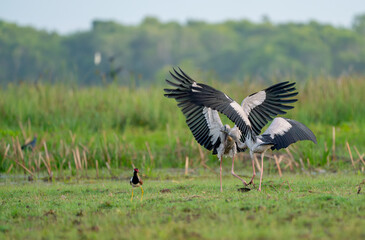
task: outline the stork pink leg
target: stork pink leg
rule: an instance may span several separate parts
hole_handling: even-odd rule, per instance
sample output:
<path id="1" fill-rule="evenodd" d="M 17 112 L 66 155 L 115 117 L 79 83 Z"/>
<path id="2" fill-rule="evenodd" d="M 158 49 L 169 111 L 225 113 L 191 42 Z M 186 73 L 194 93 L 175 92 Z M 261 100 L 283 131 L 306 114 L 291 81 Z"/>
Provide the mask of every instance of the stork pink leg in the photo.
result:
<path id="1" fill-rule="evenodd" d="M 248 185 L 247 182 L 236 174 L 235 175 L 234 168 L 234 163 L 235 159 L 233 155 L 232 160 L 232 165 L 231 174 L 242 181 L 242 182 L 246 187 Z"/>
<path id="2" fill-rule="evenodd" d="M 251 159 L 252 161 L 253 175 L 249 183 L 248 184 L 248 185 L 253 184 L 254 178 L 256 176 L 255 165 L 254 158 Z"/>
<path id="3" fill-rule="evenodd" d="M 262 192 L 261 191 L 261 186 L 263 174 L 264 169 L 263 168 L 263 163 L 264 155 L 264 151 L 261 155 L 261 167 L 260 182 L 258 191 Z"/>
<path id="4" fill-rule="evenodd" d="M 223 192 L 222 185 L 222 157 L 220 157 L 220 191 Z"/>

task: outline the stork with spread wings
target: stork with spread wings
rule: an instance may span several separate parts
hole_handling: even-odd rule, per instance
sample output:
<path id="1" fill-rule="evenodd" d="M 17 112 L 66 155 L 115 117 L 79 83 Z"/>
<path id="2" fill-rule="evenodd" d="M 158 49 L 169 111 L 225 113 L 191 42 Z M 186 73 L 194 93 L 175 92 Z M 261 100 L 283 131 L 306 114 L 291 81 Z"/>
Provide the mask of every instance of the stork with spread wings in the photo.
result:
<path id="1" fill-rule="evenodd" d="M 232 166 L 231 173 L 242 181 L 245 186 L 252 183 L 255 176 L 254 153 L 261 153 L 261 163 L 263 166 L 263 158 L 265 151 L 269 149 L 279 149 L 284 148 L 299 140 L 310 140 L 316 143 L 316 139 L 313 133 L 304 125 L 296 121 L 282 118 L 276 118 L 264 134 L 260 135 L 262 128 L 277 115 L 286 113 L 286 111 L 294 107 L 287 104 L 298 101 L 294 97 L 298 94 L 295 90 L 295 83 L 283 82 L 275 84 L 270 87 L 250 95 L 244 99 L 240 105 L 226 94 L 207 85 L 195 81 L 180 69 L 178 71 L 174 69 L 174 73 L 169 72 L 175 81 L 165 80 L 168 84 L 174 87 L 173 89 L 164 89 L 166 97 L 173 98 L 178 102 L 178 106 L 186 117 L 186 122 L 197 142 L 208 150 L 212 150 L 214 155 L 216 153 L 220 161 L 220 186 L 222 192 L 222 156 L 230 156 L 232 159 Z M 246 150 L 244 149 L 249 148 L 252 161 L 253 175 L 250 182 L 248 183 L 234 172 L 234 159 L 237 152 Z M 218 113 L 219 111 L 236 124 L 232 129 L 229 125 L 223 125 Z M 263 170 L 262 166 L 260 181 L 259 191 L 261 191 L 261 186 Z"/>

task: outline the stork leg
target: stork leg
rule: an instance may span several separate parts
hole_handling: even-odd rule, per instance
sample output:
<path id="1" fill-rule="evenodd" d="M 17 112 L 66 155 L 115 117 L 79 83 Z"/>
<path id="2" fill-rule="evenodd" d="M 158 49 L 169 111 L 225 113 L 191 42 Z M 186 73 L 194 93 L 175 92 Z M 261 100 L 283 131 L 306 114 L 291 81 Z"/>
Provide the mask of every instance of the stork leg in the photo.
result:
<path id="1" fill-rule="evenodd" d="M 132 192 L 131 201 L 133 201 L 133 189 L 132 187 Z"/>
<path id="2" fill-rule="evenodd" d="M 222 155 L 220 158 L 220 191 L 223 192 L 222 185 Z"/>
<path id="3" fill-rule="evenodd" d="M 253 184 L 254 180 L 255 175 L 256 177 L 255 164 L 254 159 L 255 158 L 251 157 L 252 162 L 253 174 L 253 175 L 249 183 L 248 184 L 248 185 Z"/>
<path id="4" fill-rule="evenodd" d="M 143 194 L 144 192 L 142 186 L 140 187 L 142 192 L 141 198 L 141 202 L 143 199 Z"/>
<path id="5" fill-rule="evenodd" d="M 262 192 L 261 191 L 261 186 L 263 174 L 264 168 L 263 170 L 263 165 L 264 153 L 265 153 L 264 151 L 261 155 L 261 167 L 260 182 L 258 191 Z"/>
<path id="6" fill-rule="evenodd" d="M 233 155 L 232 160 L 232 165 L 231 174 L 242 181 L 242 182 L 246 187 L 248 185 L 247 182 L 236 174 L 235 175 L 234 168 L 234 164 L 235 158 Z"/>

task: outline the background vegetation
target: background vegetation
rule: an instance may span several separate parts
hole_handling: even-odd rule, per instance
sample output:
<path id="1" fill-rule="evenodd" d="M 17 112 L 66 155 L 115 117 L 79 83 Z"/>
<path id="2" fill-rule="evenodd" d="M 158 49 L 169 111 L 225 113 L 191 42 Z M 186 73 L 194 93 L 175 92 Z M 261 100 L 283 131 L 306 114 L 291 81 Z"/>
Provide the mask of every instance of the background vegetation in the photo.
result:
<path id="1" fill-rule="evenodd" d="M 172 66 L 178 65 L 187 70 L 204 69 L 223 81 L 238 80 L 247 77 L 265 80 L 275 77 L 294 77 L 301 80 L 313 77 L 330 75 L 336 77 L 346 74 L 365 74 L 365 14 L 354 17 L 352 29 L 335 27 L 315 22 L 300 23 L 273 24 L 267 17 L 260 23 L 254 23 L 247 20 L 225 22 L 213 24 L 192 20 L 185 24 L 180 24 L 175 22 L 161 23 L 158 19 L 147 17 L 139 26 L 129 26 L 114 22 L 94 21 L 90 31 L 79 32 L 65 36 L 38 30 L 28 27 L 22 27 L 0 20 L 0 79 L 2 83 L 18 81 L 70 82 L 85 85 L 115 80 L 116 75 L 123 84 L 133 76 L 136 84 L 155 83 L 154 79 L 164 77 L 167 70 Z M 101 63 L 94 65 L 94 56 L 97 52 L 101 54 Z"/>
<path id="2" fill-rule="evenodd" d="M 95 21 L 91 30 L 64 36 L 0 21 L 0 105 L 0 172 L 20 170 L 33 176 L 45 170 L 52 177 L 53 171 L 68 169 L 72 175 L 80 176 L 87 173 L 86 169 L 108 168 L 110 176 L 116 176 L 113 170 L 136 165 L 151 173 L 151 169 L 184 167 L 189 161 L 189 167 L 194 170 L 201 166 L 211 170 L 217 163 L 216 158 L 198 146 L 186 126 L 184 118 L 173 100 L 163 97 L 164 80 L 173 66 L 178 65 L 198 81 L 206 83 L 224 91 L 239 102 L 246 96 L 276 82 L 285 80 L 296 81 L 300 99 L 286 116 L 302 122 L 310 127 L 318 137 L 318 145 L 306 142 L 295 144 L 289 152 L 281 151 L 278 159 L 269 156 L 269 162 L 290 170 L 337 167 L 344 163 L 355 170 L 364 171 L 364 124 L 365 54 L 365 15 L 355 16 L 352 29 L 339 28 L 314 22 L 303 24 L 273 24 L 265 17 L 261 23 L 255 23 L 245 20 L 212 24 L 196 21 L 180 24 L 174 22 L 162 23 L 148 16 L 139 26 L 127 26 L 113 22 Z M 20 146 L 37 135 L 38 141 L 34 151 L 21 151 Z M 249 162 L 247 154 L 241 154 L 239 162 L 244 165 Z"/>
<path id="3" fill-rule="evenodd" d="M 115 176 L 112 171 L 118 169 L 129 168 L 134 164 L 149 173 L 155 168 L 184 168 L 188 157 L 191 170 L 203 167 L 208 169 L 218 167 L 217 158 L 198 146 L 186 125 L 184 117 L 173 99 L 168 99 L 163 96 L 163 86 L 155 86 L 140 88 L 123 87 L 113 84 L 102 87 L 73 87 L 60 84 L 53 85 L 39 84 L 31 84 L 9 85 L 0 91 L 0 109 L 2 117 L 0 119 L 0 171 L 9 172 L 18 169 L 24 171 L 22 165 L 34 174 L 47 170 L 69 169 L 72 175 L 83 175 L 82 171 L 91 168 L 108 168 L 111 176 Z M 346 166 L 364 172 L 365 163 L 362 158 L 365 151 L 365 139 L 361 136 L 365 135 L 365 107 L 363 109 L 365 82 L 363 77 L 345 77 L 338 79 L 328 79 L 322 78 L 311 80 L 298 84 L 299 100 L 285 116 L 302 122 L 312 129 L 318 139 L 317 146 L 310 142 L 300 142 L 291 147 L 289 153 L 283 150 L 274 154 L 284 155 L 280 161 L 283 168 L 294 171 L 304 169 Z M 239 102 L 245 96 L 267 87 L 267 84 L 260 84 L 251 82 L 223 84 L 213 79 L 208 79 L 207 83 L 221 89 Z M 35 151 L 20 151 L 20 145 L 32 139 L 34 135 L 39 135 Z M 249 154 L 241 154 L 238 169 L 243 169 L 242 164 L 246 167 L 247 175 L 250 170 Z M 205 77 L 193 74 L 193 78 L 200 79 Z M 349 157 L 349 146 L 353 157 Z M 226 123 L 232 124 L 224 117 Z M 64 177 L 61 172 L 58 176 Z"/>

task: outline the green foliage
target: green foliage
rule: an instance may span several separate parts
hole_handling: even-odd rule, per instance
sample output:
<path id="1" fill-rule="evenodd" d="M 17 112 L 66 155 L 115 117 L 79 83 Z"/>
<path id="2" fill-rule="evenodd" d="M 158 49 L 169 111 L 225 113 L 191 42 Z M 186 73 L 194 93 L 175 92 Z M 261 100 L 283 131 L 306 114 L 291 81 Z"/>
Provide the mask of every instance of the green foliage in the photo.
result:
<path id="1" fill-rule="evenodd" d="M 33 84 L 9 85 L 0 91 L 0 127 L 0 172 L 22 170 L 15 161 L 23 161 L 17 147 L 17 140 L 21 144 L 32 139 L 37 133 L 38 141 L 35 150 L 23 154 L 25 165 L 37 172 L 47 170 L 42 159 L 47 159 L 45 142 L 52 169 L 57 172 L 57 177 L 66 177 L 56 169 L 72 168 L 71 173 L 80 176 L 81 172 L 75 170 L 78 151 L 84 168 L 95 168 L 97 161 L 100 168 L 110 167 L 114 169 L 130 167 L 132 163 L 141 168 L 150 169 L 159 168 L 184 167 L 186 156 L 190 159 L 190 167 L 199 167 L 204 160 L 209 167 L 217 167 L 216 157 L 203 149 L 201 156 L 199 148 L 185 122 L 185 118 L 176 105 L 175 100 L 164 98 L 162 83 L 148 88 L 129 88 L 112 84 L 105 87 L 74 87 L 61 84 L 53 85 L 37 83 Z M 350 144 L 355 161 L 358 157 L 354 147 L 356 146 L 360 154 L 364 152 L 365 140 L 365 108 L 363 108 L 365 83 L 364 78 L 344 77 L 337 80 L 321 78 L 309 80 L 302 84 L 298 84 L 299 101 L 294 104 L 295 108 L 289 111 L 286 117 L 300 121 L 313 130 L 318 140 L 318 145 L 308 142 L 294 143 L 290 148 L 296 162 L 303 161 L 307 167 L 307 162 L 316 167 L 325 167 L 334 157 L 340 161 L 331 163 L 337 167 L 342 163 L 348 167 L 350 162 L 346 142 Z M 245 96 L 269 86 L 266 84 L 253 83 L 249 81 L 226 84 L 220 83 L 208 75 L 191 73 L 194 79 L 208 79 L 205 82 L 227 93 L 239 103 Z M 239 154 L 239 162 L 245 170 L 250 171 L 249 154 Z M 335 127 L 335 152 L 332 151 L 333 141 L 332 129 Z M 223 122 L 233 125 L 226 117 L 222 116 Z M 283 150 L 274 154 L 284 154 Z"/>
<path id="2" fill-rule="evenodd" d="M 358 187 L 364 177 L 352 174 L 326 174 L 319 176 L 287 175 L 282 178 L 275 176 L 264 176 L 263 193 L 258 192 L 255 188 L 248 192 L 238 192 L 238 188 L 242 187 L 240 182 L 229 175 L 223 178 L 223 193 L 219 193 L 219 178 L 205 173 L 187 178 L 174 174 L 174 181 L 155 179 L 144 176 L 144 197 L 141 203 L 141 189 L 134 189 L 134 201 L 130 202 L 131 188 L 128 182 L 131 172 L 121 174 L 122 181 L 92 181 L 48 184 L 40 183 L 30 183 L 24 184 L 4 183 L 0 185 L 1 202 L 0 209 L 0 239 L 7 239 L 135 239 L 290 239 L 363 239 L 365 232 L 364 225 L 365 195 L 362 191 L 357 195 Z M 170 175 L 170 171 L 163 171 L 159 177 Z"/>
<path id="3" fill-rule="evenodd" d="M 147 17 L 139 26 L 129 26 L 110 21 L 94 21 L 91 30 L 63 36 L 0 21 L 0 81 L 5 82 L 22 80 L 29 81 L 65 81 L 76 82 L 81 85 L 106 83 L 116 81 L 129 86 L 131 76 L 135 77 L 135 84 L 153 83 L 153 79 L 168 66 L 181 66 L 185 68 L 193 66 L 193 70 L 201 69 L 214 74 L 220 79 L 231 80 L 248 77 L 267 80 L 291 76 L 301 80 L 322 75 L 339 76 L 350 73 L 365 74 L 365 57 L 364 18 L 362 14 L 355 17 L 352 29 L 338 28 L 312 21 L 306 24 L 273 24 L 267 18 L 261 23 L 253 23 L 247 20 L 233 21 L 212 24 L 199 21 L 189 21 L 186 25 L 173 22 L 162 23 L 157 18 Z M 94 53 L 101 53 L 101 61 L 99 65 L 94 64 Z M 115 69 L 122 69 L 118 74 L 114 74 Z"/>

